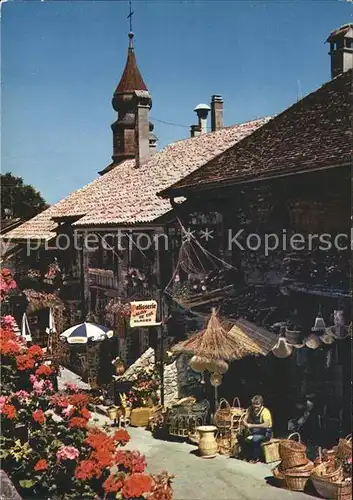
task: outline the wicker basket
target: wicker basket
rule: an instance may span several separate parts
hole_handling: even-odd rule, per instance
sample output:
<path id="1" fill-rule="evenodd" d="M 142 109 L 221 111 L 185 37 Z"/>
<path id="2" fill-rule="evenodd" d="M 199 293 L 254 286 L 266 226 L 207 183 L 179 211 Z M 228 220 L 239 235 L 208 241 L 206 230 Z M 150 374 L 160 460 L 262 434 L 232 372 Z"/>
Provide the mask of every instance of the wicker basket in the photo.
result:
<path id="1" fill-rule="evenodd" d="M 233 451 L 238 442 L 237 434 L 236 433 L 232 431 L 228 431 L 224 432 L 218 431 L 216 438 L 218 449 L 219 454 L 229 456 L 233 454 Z"/>
<path id="2" fill-rule="evenodd" d="M 278 487 L 285 488 L 286 488 L 285 476 L 284 475 L 279 469 L 279 467 L 278 466 L 273 469 L 272 470 L 273 475 L 276 480 Z"/>
<path id="3" fill-rule="evenodd" d="M 336 466 L 331 462 L 323 462 L 323 463 L 315 467 L 313 471 L 312 470 L 313 481 L 317 479 L 318 481 L 335 482 L 341 481 L 343 478 L 343 467 L 340 465 Z"/>
<path id="4" fill-rule="evenodd" d="M 331 500 L 352 500 L 352 481 L 347 481 L 331 482 L 322 480 L 312 475 L 311 479 L 318 494 L 322 497 Z"/>
<path id="5" fill-rule="evenodd" d="M 284 471 L 299 467 L 304 466 L 308 463 L 308 460 L 305 452 L 296 452 L 281 461 L 280 468 Z"/>
<path id="6" fill-rule="evenodd" d="M 214 424 L 218 427 L 227 428 L 231 428 L 233 420 L 232 415 L 232 410 L 230 405 L 227 400 L 223 399 L 221 399 L 217 410 L 214 417 Z"/>
<path id="7" fill-rule="evenodd" d="M 232 416 L 240 419 L 246 412 L 246 409 L 242 408 L 240 404 L 240 401 L 238 397 L 233 398 L 233 402 L 230 410 Z"/>
<path id="8" fill-rule="evenodd" d="M 311 478 L 316 491 L 324 498 L 335 500 L 350 500 L 352 497 L 352 483 L 343 481 L 343 470 L 341 466 L 337 467 L 334 471 L 328 473 L 328 468 L 333 464 L 323 463 L 314 468 Z"/>
<path id="9" fill-rule="evenodd" d="M 294 468 L 283 472 L 279 469 L 280 473 L 284 475 L 285 480 L 286 488 L 292 491 L 304 491 L 305 488 L 310 478 L 314 466 L 312 461 L 308 461 L 304 466 Z"/>
<path id="10" fill-rule="evenodd" d="M 344 460 L 350 457 L 352 457 L 352 435 L 349 435 L 344 438 L 339 439 L 339 441 L 336 454 L 337 458 Z"/>
<path id="11" fill-rule="evenodd" d="M 150 416 L 151 414 L 151 409 L 146 407 L 142 407 L 140 408 L 136 408 L 132 410 L 130 420 L 130 424 L 131 426 L 140 427 L 145 427 L 148 425 Z"/>
<path id="12" fill-rule="evenodd" d="M 301 456 L 306 453 L 306 446 L 301 443 L 300 433 L 294 433 L 289 435 L 287 439 L 280 441 L 279 446 L 279 453 L 282 460 L 286 459 L 292 456 L 297 453 Z M 298 436 L 298 442 L 292 440 L 290 439 L 295 436 Z"/>
<path id="13" fill-rule="evenodd" d="M 266 442 L 262 444 L 263 454 L 264 452 L 265 463 L 270 463 L 275 462 L 280 460 L 279 450 L 279 446 L 280 440 L 278 439 L 270 439 L 272 440 Z"/>

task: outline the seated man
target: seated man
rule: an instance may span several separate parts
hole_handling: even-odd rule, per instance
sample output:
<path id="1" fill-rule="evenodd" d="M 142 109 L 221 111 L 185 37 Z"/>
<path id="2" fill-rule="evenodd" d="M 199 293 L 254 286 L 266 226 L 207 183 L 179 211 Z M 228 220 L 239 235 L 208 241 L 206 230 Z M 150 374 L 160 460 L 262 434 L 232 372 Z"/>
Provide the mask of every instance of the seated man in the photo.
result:
<path id="1" fill-rule="evenodd" d="M 251 407 L 248 409 L 243 421 L 244 426 L 246 429 L 246 433 L 245 442 L 251 450 L 251 457 L 249 457 L 252 462 L 259 462 L 261 455 L 261 444 L 266 441 L 270 440 L 272 436 L 272 417 L 270 411 L 263 406 L 263 396 L 257 395 L 251 399 Z"/>

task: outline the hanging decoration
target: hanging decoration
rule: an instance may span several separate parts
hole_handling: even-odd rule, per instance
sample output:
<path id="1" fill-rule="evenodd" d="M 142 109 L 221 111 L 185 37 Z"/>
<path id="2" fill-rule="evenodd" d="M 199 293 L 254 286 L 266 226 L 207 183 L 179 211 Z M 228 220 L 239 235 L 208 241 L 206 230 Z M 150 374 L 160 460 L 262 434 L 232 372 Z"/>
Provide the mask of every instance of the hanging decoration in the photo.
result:
<path id="1" fill-rule="evenodd" d="M 317 316 L 315 320 L 314 326 L 312 329 L 313 332 L 321 332 L 325 331 L 326 327 L 326 325 L 321 312 L 321 307 L 320 305 L 319 310 Z"/>
<path id="2" fill-rule="evenodd" d="M 210 377 L 210 382 L 213 387 L 217 387 L 221 385 L 222 381 L 223 375 L 218 373 L 212 373 Z"/>
<path id="3" fill-rule="evenodd" d="M 321 344 L 320 338 L 318 335 L 314 334 L 310 334 L 307 338 L 305 342 L 305 344 L 308 348 L 313 349 L 317 349 Z"/>
<path id="4" fill-rule="evenodd" d="M 288 357 L 292 354 L 293 350 L 293 346 L 288 344 L 285 337 L 279 337 L 277 344 L 273 347 L 272 352 L 277 358 L 286 358 Z"/>

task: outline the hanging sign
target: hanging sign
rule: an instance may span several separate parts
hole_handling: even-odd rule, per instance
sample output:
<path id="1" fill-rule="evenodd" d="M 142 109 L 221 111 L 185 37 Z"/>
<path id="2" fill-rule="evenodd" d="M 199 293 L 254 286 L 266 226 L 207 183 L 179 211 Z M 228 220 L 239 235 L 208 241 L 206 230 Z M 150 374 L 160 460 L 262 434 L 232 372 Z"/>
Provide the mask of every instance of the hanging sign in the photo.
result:
<path id="1" fill-rule="evenodd" d="M 158 326 L 162 322 L 156 322 L 157 307 L 157 303 L 154 299 L 149 301 L 141 301 L 131 302 L 130 327 Z"/>

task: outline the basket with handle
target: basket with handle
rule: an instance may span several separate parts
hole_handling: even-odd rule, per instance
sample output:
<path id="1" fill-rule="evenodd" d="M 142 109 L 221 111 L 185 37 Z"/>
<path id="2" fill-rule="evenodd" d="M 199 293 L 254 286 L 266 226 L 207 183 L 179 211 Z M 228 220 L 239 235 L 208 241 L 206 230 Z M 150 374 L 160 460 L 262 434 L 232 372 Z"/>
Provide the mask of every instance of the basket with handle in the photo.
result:
<path id="1" fill-rule="evenodd" d="M 285 477 L 283 473 L 283 472 L 280 471 L 278 466 L 271 470 L 276 481 L 278 487 L 285 488 L 286 488 Z"/>
<path id="2" fill-rule="evenodd" d="M 340 494 L 340 500 L 346 500 L 348 487 L 343 480 L 343 470 L 342 466 L 336 466 L 329 462 L 324 462 L 313 469 L 311 477 L 314 486 L 317 492 L 324 498 L 333 499 L 338 500 Z M 349 484 L 351 493 L 352 484 L 347 482 Z"/>
<path id="3" fill-rule="evenodd" d="M 349 435 L 344 438 L 340 438 L 339 441 L 337 448 L 336 454 L 337 458 L 344 460 L 350 457 L 352 457 L 352 435 Z"/>
<path id="4" fill-rule="evenodd" d="M 218 408 L 215 413 L 214 420 L 214 424 L 218 427 L 227 428 L 231 428 L 232 426 L 233 420 L 232 416 L 231 407 L 227 400 L 223 398 L 220 401 Z"/>
<path id="5" fill-rule="evenodd" d="M 236 396 L 233 400 L 231 408 L 231 413 L 233 417 L 242 417 L 246 412 L 246 410 L 245 409 L 241 407 L 239 398 L 237 397 Z"/>
<path id="6" fill-rule="evenodd" d="M 299 433 L 293 433 L 289 435 L 287 439 L 281 440 L 279 444 L 279 453 L 282 460 L 284 460 L 296 454 L 298 455 L 298 459 L 302 459 L 306 458 L 306 446 L 301 442 L 301 438 Z M 298 436 L 298 441 L 294 441 L 291 439 L 295 436 Z M 305 459 L 303 463 L 306 463 Z"/>
<path id="7" fill-rule="evenodd" d="M 307 461 L 307 464 L 282 472 L 279 468 L 279 472 L 284 475 L 286 488 L 292 491 L 304 491 L 305 488 L 311 476 L 312 471 L 314 466 L 312 461 Z"/>

